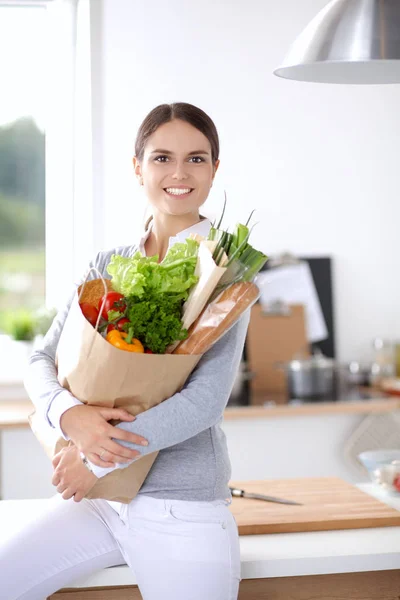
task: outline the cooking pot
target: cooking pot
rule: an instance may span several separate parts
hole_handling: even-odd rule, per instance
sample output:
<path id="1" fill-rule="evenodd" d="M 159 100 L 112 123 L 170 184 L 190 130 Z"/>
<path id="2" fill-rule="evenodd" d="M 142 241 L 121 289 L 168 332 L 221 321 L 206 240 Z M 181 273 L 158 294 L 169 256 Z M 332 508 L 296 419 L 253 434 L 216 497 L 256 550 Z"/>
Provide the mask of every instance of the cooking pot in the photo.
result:
<path id="1" fill-rule="evenodd" d="M 336 380 L 337 366 L 334 360 L 324 356 L 318 348 L 311 357 L 303 359 L 296 358 L 285 363 L 278 363 L 277 366 L 284 369 L 286 376 L 287 387 L 289 399 L 296 399 L 313 401 L 324 400 L 336 400 Z"/>

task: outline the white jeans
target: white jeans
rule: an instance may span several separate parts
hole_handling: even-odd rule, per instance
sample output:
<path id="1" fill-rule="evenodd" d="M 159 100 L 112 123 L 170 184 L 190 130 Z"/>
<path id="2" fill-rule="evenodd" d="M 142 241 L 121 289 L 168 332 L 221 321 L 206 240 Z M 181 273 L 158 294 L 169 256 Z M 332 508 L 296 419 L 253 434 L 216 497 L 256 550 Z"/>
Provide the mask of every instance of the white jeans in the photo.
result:
<path id="1" fill-rule="evenodd" d="M 122 505 L 120 514 L 104 500 L 83 500 L 77 504 L 73 499 L 65 500 L 58 494 L 45 501 L 42 514 L 12 537 L 2 541 L 0 531 L 0 600 L 42 600 L 81 577 L 103 568 L 127 563 L 135 575 L 143 600 L 237 600 L 240 577 L 240 555 L 238 531 L 235 520 L 228 506 L 230 501 L 199 502 L 157 499 L 143 496 L 136 497 L 129 505 Z"/>

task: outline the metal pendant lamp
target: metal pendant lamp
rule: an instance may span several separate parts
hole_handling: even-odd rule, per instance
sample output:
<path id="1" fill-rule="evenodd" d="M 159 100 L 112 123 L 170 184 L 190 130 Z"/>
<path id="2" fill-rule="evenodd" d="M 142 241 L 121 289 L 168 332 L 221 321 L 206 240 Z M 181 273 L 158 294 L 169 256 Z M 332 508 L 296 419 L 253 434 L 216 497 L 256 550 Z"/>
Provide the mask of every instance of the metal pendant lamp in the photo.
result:
<path id="1" fill-rule="evenodd" d="M 273 73 L 279 77 L 301 81 L 327 83 L 372 84 L 400 83 L 400 0 L 331 0 L 313 19 L 294 42 L 283 62 Z"/>

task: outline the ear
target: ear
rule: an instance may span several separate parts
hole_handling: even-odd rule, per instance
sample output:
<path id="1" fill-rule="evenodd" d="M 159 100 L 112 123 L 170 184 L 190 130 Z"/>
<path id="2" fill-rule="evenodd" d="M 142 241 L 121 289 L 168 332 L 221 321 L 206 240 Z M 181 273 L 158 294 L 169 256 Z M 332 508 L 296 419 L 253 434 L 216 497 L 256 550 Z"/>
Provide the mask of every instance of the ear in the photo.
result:
<path id="1" fill-rule="evenodd" d="M 214 169 L 213 180 L 214 178 L 220 163 L 220 161 L 221 160 L 217 159 L 214 165 Z"/>
<path id="2" fill-rule="evenodd" d="M 136 176 L 136 178 L 140 181 L 141 177 L 142 178 L 141 166 L 136 156 L 135 155 L 132 159 L 133 164 L 134 168 L 134 172 Z"/>

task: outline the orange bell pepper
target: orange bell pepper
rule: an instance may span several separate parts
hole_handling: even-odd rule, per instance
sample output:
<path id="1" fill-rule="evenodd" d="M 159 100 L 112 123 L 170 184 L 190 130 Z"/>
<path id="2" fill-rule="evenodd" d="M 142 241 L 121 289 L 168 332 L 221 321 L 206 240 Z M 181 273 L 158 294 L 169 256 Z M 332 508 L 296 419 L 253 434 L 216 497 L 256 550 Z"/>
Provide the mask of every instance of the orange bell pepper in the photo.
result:
<path id="1" fill-rule="evenodd" d="M 129 334 L 115 329 L 107 333 L 106 340 L 119 349 L 124 350 L 129 352 L 144 353 L 144 348 L 141 342 L 137 338 L 132 338 L 131 343 L 127 342 L 124 338 L 128 338 Z"/>

